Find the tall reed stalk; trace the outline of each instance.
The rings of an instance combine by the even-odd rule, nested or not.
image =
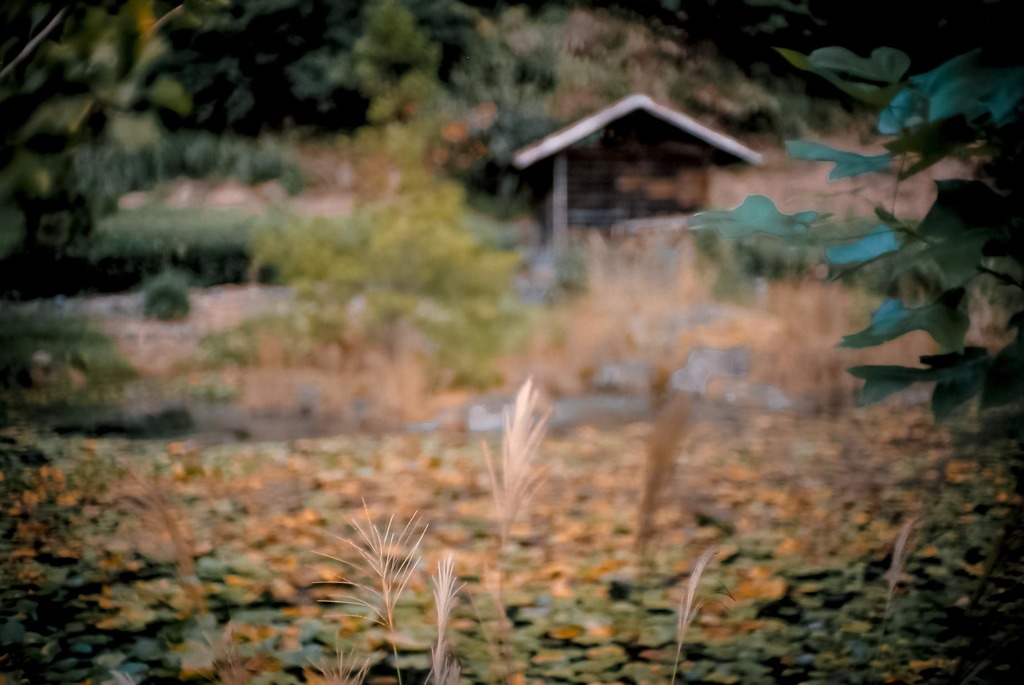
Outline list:
[[[513,683],[517,669],[511,630],[504,599],[504,587],[507,570],[507,553],[513,525],[535,491],[540,479],[540,473],[535,467],[538,451],[546,430],[548,415],[536,416],[538,395],[530,378],[518,390],[513,406],[505,409],[501,465],[497,465],[485,443],[484,453],[492,485],[496,522],[499,530],[497,557],[497,585],[495,592],[501,659],[504,663],[503,681]]]

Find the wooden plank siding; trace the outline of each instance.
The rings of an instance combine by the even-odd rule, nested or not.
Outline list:
[[[669,214],[690,213],[704,206],[708,188],[707,161],[700,156],[705,150],[697,150],[695,154],[681,154],[667,145],[630,146],[609,148],[572,148],[566,151],[567,171],[566,203],[568,207],[568,224],[573,227],[609,228],[618,221]]]

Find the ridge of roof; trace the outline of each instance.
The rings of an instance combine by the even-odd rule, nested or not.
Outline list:
[[[741,160],[759,166],[763,161],[763,156],[731,137],[707,127],[686,114],[656,102],[646,94],[634,93],[517,151],[513,158],[513,165],[519,169],[524,169],[564,149],[617,120],[636,111],[641,110]]]

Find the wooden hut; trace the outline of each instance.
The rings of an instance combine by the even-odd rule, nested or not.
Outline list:
[[[590,228],[604,230],[636,220],[656,217],[688,215],[705,207],[708,190],[709,166],[740,163],[759,165],[763,157],[732,138],[707,127],[679,111],[658,103],[645,94],[634,94],[517,151],[512,160],[537,202],[540,228],[539,244],[562,248],[567,242],[569,228]]]

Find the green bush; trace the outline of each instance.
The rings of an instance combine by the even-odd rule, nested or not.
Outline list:
[[[269,136],[250,139],[229,135],[221,135],[200,131],[181,131],[163,135],[153,134],[152,142],[142,145],[127,146],[109,138],[76,148],[73,153],[73,163],[81,192],[110,208],[126,192],[149,189],[159,183],[181,177],[198,178],[233,178],[250,185],[276,180],[290,193],[295,194],[303,188],[303,179],[293,153],[281,139]]]
[[[83,375],[91,386],[120,382],[134,374],[132,368],[118,353],[111,339],[95,328],[83,317],[56,312],[32,311],[18,311],[0,305],[0,388],[30,387],[44,381],[33,370],[33,357],[38,355],[36,365],[36,371],[47,377],[43,384],[62,393],[70,387],[72,368]],[[40,358],[45,360],[45,364],[38,364]]]
[[[393,172],[401,179],[397,196],[361,206],[352,217],[344,219],[298,219],[260,234],[255,244],[258,260],[277,266],[284,280],[297,286],[302,302],[317,312],[309,321],[336,322],[332,335],[359,339],[392,350],[400,330],[410,325],[428,340],[426,352],[432,359],[437,382],[485,386],[495,378],[489,363],[504,344],[504,331],[514,318],[510,278],[519,260],[518,253],[490,250],[465,229],[467,212],[464,191],[453,183],[442,181],[424,170],[422,163],[425,139],[414,127],[391,125],[357,141],[357,147],[384,178]]]
[[[190,313],[189,284],[187,275],[180,271],[169,269],[164,271],[147,283],[144,290],[144,311],[146,316],[166,321],[181,319]]]
[[[82,254],[66,256],[55,265],[52,260],[37,261],[18,253],[0,261],[0,294],[11,299],[25,299],[91,292],[120,292],[135,288],[170,266],[187,273],[193,285],[199,287],[246,282],[254,276],[262,281],[273,280],[271,269],[254,269],[250,239],[262,219],[254,215],[229,210],[185,209],[146,207],[141,209],[121,211],[102,220]]]

